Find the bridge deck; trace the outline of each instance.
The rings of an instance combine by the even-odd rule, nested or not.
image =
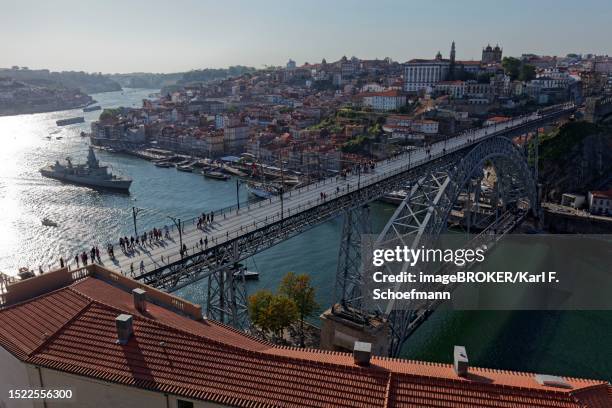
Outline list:
[[[486,138],[508,132],[518,127],[540,122],[548,117],[558,116],[559,110],[554,113],[541,115],[536,113],[484,128],[469,131],[457,136],[429,146],[429,155],[425,148],[420,148],[388,160],[377,162],[375,169],[367,173],[352,174],[344,178],[334,177],[285,193],[283,199],[283,218],[314,208],[322,204],[321,193],[326,194],[329,200],[354,192],[354,191],[424,164],[436,157],[465,148]],[[264,200],[239,209],[232,209],[222,213],[215,214],[214,223],[205,229],[197,229],[194,219],[184,226],[182,239],[187,248],[188,255],[199,250],[199,240],[208,237],[208,248],[216,246],[268,224],[272,224],[281,220],[281,199],[277,196],[269,200]],[[137,245],[133,251],[124,254],[115,242],[115,259],[111,259],[101,247],[101,260],[103,265],[120,271],[125,274],[137,275],[161,268],[170,263],[180,261],[178,230],[172,226],[170,237],[148,245]],[[562,110],[572,110],[573,106],[562,106]],[[141,261],[144,265],[144,271],[139,270]]]

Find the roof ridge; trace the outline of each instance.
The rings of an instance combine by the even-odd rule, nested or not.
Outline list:
[[[42,293],[33,297],[21,300],[21,301],[8,305],[0,306],[0,311],[10,310],[16,307],[23,305],[32,301],[37,301],[48,296],[55,294],[63,290],[70,288],[76,281],[65,286],[63,286],[48,292]],[[82,296],[86,297],[83,293],[78,293]]]
[[[222,348],[228,348],[246,353],[266,353],[258,350],[250,350],[246,348],[227,343],[219,340],[213,339],[197,333],[194,333],[185,329],[168,324],[148,317],[140,314],[131,314],[133,318],[145,321],[156,326],[164,328],[171,331],[195,338],[199,339]],[[126,311],[96,299],[95,300],[84,294],[81,295],[91,300],[90,307],[93,303],[101,307],[101,308],[114,311],[118,313],[126,313]],[[70,288],[74,291],[78,290]],[[219,324],[215,320],[212,321]],[[242,333],[237,330],[235,332]],[[195,319],[194,322],[198,323]]]
[[[391,406],[391,394],[393,377],[394,373],[391,371],[389,371],[386,387],[384,399],[383,408],[387,408]]]
[[[215,324],[219,326],[229,330],[233,332],[244,336],[263,345],[266,345],[272,347],[276,347],[273,343],[255,336],[249,333],[241,331],[237,329],[222,322],[212,319],[205,318],[205,320],[211,324]]]
[[[599,383],[593,384],[580,388],[573,389],[568,393],[573,396],[575,396],[583,392],[587,392],[596,389],[603,388],[607,390],[612,394],[612,385],[610,382],[604,381],[603,380]],[[597,380],[593,380],[591,381],[595,381]]]
[[[46,337],[42,343],[40,344],[28,354],[27,353],[28,358],[40,352],[51,340],[56,338],[58,334],[79,317],[83,314],[90,308],[93,301],[90,298],[88,303],[78,311],[69,319],[63,324],[53,333]]]

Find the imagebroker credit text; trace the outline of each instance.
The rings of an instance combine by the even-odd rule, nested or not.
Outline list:
[[[376,272],[372,275],[375,283],[414,283],[418,282],[425,283],[437,283],[446,285],[457,283],[509,283],[513,284],[522,283],[554,283],[558,282],[557,273],[553,271],[536,273],[525,272],[519,271],[520,272],[499,271],[495,272],[487,271],[480,271],[476,272],[470,271],[461,271],[454,274],[449,274],[441,275],[421,273],[417,274],[405,272],[396,275],[392,274],[386,274],[382,272]]]

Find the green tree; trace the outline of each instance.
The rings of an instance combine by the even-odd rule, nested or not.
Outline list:
[[[477,80],[478,83],[490,83],[490,80],[493,75],[494,77],[494,74],[492,73],[482,73],[478,75]]]
[[[248,309],[251,322],[266,332],[268,329],[268,323],[267,318],[268,308],[271,302],[273,296],[272,292],[266,289],[262,289],[249,296],[248,301]]]
[[[514,57],[504,57],[502,61],[502,66],[506,74],[510,76],[513,81],[518,78],[520,73],[520,69],[522,62],[518,59]]]
[[[279,338],[281,338],[283,331],[294,323],[298,318],[298,309],[295,302],[291,299],[284,295],[274,295],[271,299],[267,309],[267,316],[268,328]]]
[[[300,346],[304,348],[304,319],[316,312],[318,305],[315,300],[315,290],[310,281],[310,277],[305,274],[297,275],[292,272],[288,272],[283,278],[279,287],[279,292],[294,302],[296,306],[300,324],[299,330],[300,340]]]
[[[248,303],[248,309],[251,322],[256,326],[260,328],[265,335],[270,332],[278,338],[282,337],[282,331],[298,320],[298,310],[295,302],[284,295],[276,295],[266,289],[262,289],[249,296]]]
[[[116,108],[105,108],[99,117],[99,120],[103,121],[112,119],[116,117],[120,114],[120,109]]]
[[[535,78],[536,76],[536,70],[535,66],[528,64],[523,64],[520,69],[519,78],[520,81],[529,81]]]

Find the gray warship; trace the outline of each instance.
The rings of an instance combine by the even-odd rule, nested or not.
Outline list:
[[[128,193],[133,179],[112,174],[108,169],[108,166],[101,166],[95,155],[92,147],[90,146],[86,164],[73,164],[68,157],[65,165],[57,161],[53,164],[40,169],[40,173],[45,177],[51,178],[66,182],[98,188],[123,192]]]

